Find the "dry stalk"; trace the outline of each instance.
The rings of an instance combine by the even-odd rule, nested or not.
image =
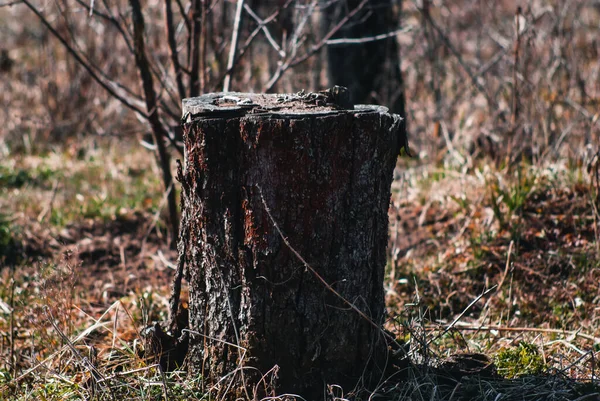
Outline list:
[[[455,327],[455,326],[462,318],[471,308],[473,306],[482,298],[497,288],[493,286],[478,296],[454,319],[441,333],[429,340],[426,344],[428,346],[433,342],[440,338],[449,331]]]
[[[505,269],[503,273],[503,275],[500,282],[497,287],[497,293],[499,293],[506,278],[510,267],[510,259],[514,242],[515,241],[511,240],[507,254]]]
[[[514,60],[512,80],[513,81],[512,104],[512,110],[511,123],[513,130],[518,120],[519,112],[518,74],[519,52],[520,48],[521,36],[521,30],[520,21],[521,23],[522,9],[520,5],[516,11],[515,18],[516,40],[514,46]],[[510,150],[508,153],[510,154]]]
[[[523,332],[542,333],[561,334],[568,336],[579,337],[596,343],[600,343],[600,337],[596,337],[592,335],[585,334],[578,331],[571,331],[558,329],[527,327],[513,327],[497,325],[475,325],[466,323],[462,323],[453,327],[455,330],[462,331],[495,331],[514,332],[518,333]],[[440,328],[433,326],[427,326],[427,330],[436,330]]]
[[[15,282],[14,277],[11,280],[10,312],[9,323],[9,331],[10,353],[10,363],[13,373],[13,377],[17,377],[17,365],[15,357],[15,349],[14,326],[14,317],[15,311],[14,304]]]
[[[465,62],[459,51],[453,45],[448,36],[429,14],[424,14],[424,16],[433,29],[437,32],[442,41],[446,47],[454,56],[462,68],[470,78],[472,83],[485,97],[490,108],[498,109],[498,103],[490,96],[485,88],[478,79],[478,77],[474,74],[469,66]],[[419,8],[419,12],[423,13],[423,9]]]
[[[74,357],[79,360],[81,366],[89,372],[94,386],[98,385],[100,380],[105,381],[104,375],[97,369],[89,358],[82,355],[75,347],[73,343],[63,331],[59,328],[53,315],[49,307],[45,306],[44,310],[50,323],[65,345],[71,352]],[[112,389],[109,384],[107,387],[108,392],[112,394]],[[115,399],[114,394],[113,395],[112,399]]]
[[[100,75],[96,73],[94,66],[87,62],[79,52],[71,46],[63,36],[59,33],[33,4],[27,0],[21,0],[38,18],[43,25],[58,39],[67,51],[90,75],[95,81],[113,97],[121,102],[126,107],[137,113],[145,118],[148,118],[148,114],[139,107],[134,104],[131,100],[124,97],[111,85],[104,80]]]

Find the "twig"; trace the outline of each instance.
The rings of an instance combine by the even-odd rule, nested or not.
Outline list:
[[[40,223],[43,221],[46,216],[52,209],[53,204],[56,196],[59,182],[59,180],[55,180],[53,186],[51,199],[49,201],[37,217],[37,221]]]
[[[331,39],[326,41],[325,44],[329,46],[341,45],[354,44],[362,44],[382,40],[384,40],[402,33],[407,33],[411,31],[411,27],[407,27],[390,32],[382,34],[360,38],[345,38]]]
[[[341,300],[385,337],[400,347],[401,347],[391,335],[385,332],[382,328],[363,312],[354,305],[333,288],[327,282],[299,253],[290,243],[286,236],[283,233],[271,213],[270,209],[265,200],[260,186],[257,187],[260,193],[261,200],[266,212],[277,232],[280,236],[285,244],[304,266],[308,270],[332,293]]]
[[[141,102],[141,98],[132,90],[128,88],[124,85],[116,82],[104,72],[102,68],[95,64],[80,46],[66,12],[57,0],[56,4],[59,11],[65,22],[65,26],[70,36],[71,40],[79,55],[87,61],[105,81],[123,90],[129,97]],[[121,34],[131,54],[135,55],[134,50],[121,24],[113,15],[109,7],[105,4],[110,16],[97,14],[103,18],[108,19],[117,29]],[[166,90],[168,95],[173,98],[170,90],[160,72],[160,63],[158,67],[150,63],[151,72],[157,77],[161,85],[161,89]],[[172,116],[176,121],[180,116],[171,111],[162,99],[161,104],[164,110]],[[92,15],[92,6],[88,6],[80,0],[75,0],[90,12],[90,18]],[[95,9],[94,13],[98,13]],[[178,102],[174,100],[176,105]],[[165,72],[163,75],[167,75]]]
[[[262,26],[267,24],[276,19],[279,14],[280,14],[281,10],[288,6],[293,0],[287,0],[285,4],[283,5],[269,16],[267,18],[263,19],[261,24],[255,28],[253,32],[249,35],[244,44],[240,49],[235,58],[233,66],[222,73],[219,79],[214,82],[213,86],[213,90],[217,90],[221,85],[228,74],[232,74],[239,62],[245,54],[256,37],[261,31]]]
[[[131,98],[141,103],[141,98],[135,92],[124,85],[113,80],[102,68],[95,64],[80,46],[77,39],[65,10],[61,6],[57,0],[56,4],[59,11],[65,22],[66,29],[70,36],[71,40],[79,55],[86,60],[105,81],[121,89]],[[158,97],[160,100],[163,91],[166,91],[173,103],[178,104],[178,100],[175,100],[168,85],[163,77],[168,75],[159,63],[156,65],[148,63],[151,71],[158,80],[161,87],[161,93]],[[134,49],[132,48],[124,30],[116,18],[102,15],[101,18],[109,18],[109,21],[115,25],[125,41],[128,48],[132,55],[135,55]],[[161,98],[160,103],[164,111],[168,113],[174,120],[178,120],[180,113],[176,113],[172,112],[166,103]],[[84,4],[84,8],[91,10],[90,6],[85,5],[81,0],[77,0],[80,4]]]
[[[194,330],[188,329],[187,328],[182,330],[182,332],[186,332],[190,334],[196,336],[196,335],[210,340],[228,345],[238,349],[242,351],[247,352],[247,349],[244,347],[224,340],[209,336]]]
[[[131,44],[130,40],[127,34],[128,34],[123,28],[120,23],[111,12],[110,8],[107,8],[109,15],[103,13],[99,11],[94,9],[93,11],[95,15],[111,23],[117,30],[121,35],[129,51],[133,54],[133,48]],[[77,3],[86,9],[91,13],[93,9],[82,0],[75,0]]]
[[[181,67],[179,61],[179,56],[177,46],[173,21],[173,13],[171,4],[171,0],[165,0],[165,20],[167,35],[167,40],[169,47],[171,59],[173,66],[178,92],[180,99],[185,98],[185,89],[183,83]]]
[[[299,43],[298,38],[304,26],[304,24],[300,24],[296,30],[292,38],[292,56],[285,62],[280,64],[279,67],[268,82],[263,89],[265,92],[269,92],[287,70],[296,66],[306,61],[325,46],[328,40],[340,30],[351,18],[368,4],[369,0],[363,0],[353,9],[340,20],[318,43],[314,45],[303,55],[297,58],[295,57]],[[309,6],[309,11],[307,12],[303,23],[305,23],[308,17],[317,4],[313,1]]]
[[[464,61],[461,55],[455,48],[450,41],[448,37],[442,29],[437,25],[429,13],[424,13],[422,8],[418,8],[420,12],[423,13],[425,18],[428,22],[438,33],[445,45],[455,57],[460,65],[470,78],[475,87],[485,96],[487,101],[489,105],[496,109],[498,108],[497,104],[494,99],[490,97],[490,96],[474,74],[473,73],[470,68]]]
[[[527,327],[513,327],[493,325],[485,325],[479,326],[462,323],[462,324],[453,326],[455,330],[472,331],[494,331],[517,332],[551,333],[556,334],[562,334],[570,336],[578,337],[598,343],[600,343],[600,337],[597,337],[575,331],[571,331],[559,329]],[[433,326],[425,326],[429,330],[434,330],[438,328]]]
[[[188,34],[188,41],[189,39],[189,34],[191,31],[191,23],[188,16],[185,8],[181,0],[176,0],[180,13],[182,19],[184,24],[186,27]]]
[[[518,117],[519,113],[518,98],[518,80],[517,76],[518,72],[519,52],[521,39],[521,29],[520,24],[521,14],[522,10],[520,6],[517,9],[515,17],[516,33],[516,39],[514,47],[514,60],[512,80],[513,80],[512,107],[511,125],[513,129],[516,124]],[[510,154],[510,149],[508,153]]]
[[[126,99],[120,95],[103,80],[85,60],[79,55],[77,51],[70,46],[67,42],[39,11],[27,0],[19,0],[22,2],[33,12],[47,29],[58,39],[68,52],[90,75],[96,82],[112,96],[121,102],[122,104],[145,118],[148,118],[148,114],[138,107],[132,104]]]
[[[244,4],[244,8],[249,15],[258,23],[260,28],[264,32],[265,36],[273,48],[279,53],[280,57],[285,57],[285,52],[281,50],[281,47],[277,43],[272,36],[270,32],[267,28],[266,25],[247,4]]]
[[[162,262],[165,266],[173,270],[177,270],[177,265],[166,258],[164,254],[161,250],[157,250],[156,256],[152,255],[151,256],[155,261],[156,259],[156,258]]]
[[[14,5],[22,3],[22,0],[18,0],[14,1],[6,3],[0,3],[0,8],[5,7],[10,7]]]
[[[505,269],[501,280],[497,287],[498,294],[507,276],[509,270],[510,264],[510,259],[514,242],[515,241],[511,240],[508,251],[507,256],[505,267]]]
[[[233,29],[229,55],[227,67],[227,70],[231,69],[233,65],[235,59],[235,55],[238,41],[239,31],[244,0],[238,0],[237,5]],[[231,73],[226,74],[223,86],[223,92],[228,92],[230,87]]]
[[[431,344],[434,341],[438,339],[452,329],[462,318],[471,308],[474,305],[482,298],[486,295],[494,290],[497,286],[493,286],[481,294],[472,301],[453,321],[446,327],[444,331],[433,338],[427,342],[427,345]]]
[[[158,156],[162,174],[163,182],[166,191],[168,191],[168,207],[172,233],[172,247],[177,243],[178,230],[178,217],[175,193],[172,189],[173,181],[170,166],[170,157],[165,145],[165,139],[169,136],[163,124],[161,123],[157,108],[157,102],[156,93],[153,86],[153,80],[148,61],[145,53],[144,30],[144,19],[141,10],[141,5],[139,0],[129,0],[131,7],[134,32],[134,47],[136,64],[143,84],[143,88],[148,114],[148,120],[151,126],[158,152]]]

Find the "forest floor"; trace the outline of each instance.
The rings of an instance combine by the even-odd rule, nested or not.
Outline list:
[[[572,164],[568,162],[542,165],[520,162],[504,167],[497,163],[479,161],[465,167],[424,164],[418,159],[399,159],[390,208],[389,254],[385,284],[389,314],[387,328],[408,345],[412,360],[426,366],[439,366],[457,359],[456,354],[485,355],[504,382],[495,386],[478,380],[479,394],[468,399],[598,399],[598,353],[600,349],[600,265],[598,171],[598,162]],[[208,390],[184,380],[183,372],[161,373],[154,364],[140,357],[142,327],[167,318],[170,287],[177,252],[171,249],[164,219],[165,202],[152,154],[137,144],[115,139],[88,139],[75,145],[54,147],[40,152],[16,153],[0,162],[0,282],[0,399],[85,399],[96,396],[100,399],[202,399]],[[431,396],[439,384],[422,379],[392,399],[453,399]]]

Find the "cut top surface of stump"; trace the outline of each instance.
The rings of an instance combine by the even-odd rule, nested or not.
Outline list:
[[[196,98],[188,98],[183,100],[183,123],[196,119],[211,118],[225,118],[240,117],[248,115],[270,115],[286,118],[303,117],[309,114],[322,115],[344,113],[358,113],[370,112],[387,113],[388,109],[382,106],[372,105],[352,105],[346,88],[334,87],[323,91],[306,93],[302,91],[291,94],[265,94],[230,92],[209,93]]]

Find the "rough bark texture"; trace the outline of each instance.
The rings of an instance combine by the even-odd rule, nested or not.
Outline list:
[[[182,184],[182,216],[179,253],[186,261],[190,291],[190,337],[188,359],[193,373],[200,374],[223,393],[245,386],[248,395],[267,396],[271,391],[295,393],[309,399],[323,399],[327,383],[342,385],[347,393],[356,386],[368,386],[379,379],[385,366],[387,345],[381,331],[371,324],[381,325],[384,317],[383,281],[388,230],[388,210],[392,174],[404,133],[400,131],[400,118],[377,106],[364,106],[358,110],[338,110],[325,106],[311,106],[298,101],[275,107],[276,95],[233,94],[241,99],[250,98],[252,105],[224,107],[215,105],[222,93],[184,100],[184,125],[185,159],[179,178]],[[265,204],[290,244],[329,285],[372,320],[367,321],[340,299],[307,268],[284,242],[267,211]]]

